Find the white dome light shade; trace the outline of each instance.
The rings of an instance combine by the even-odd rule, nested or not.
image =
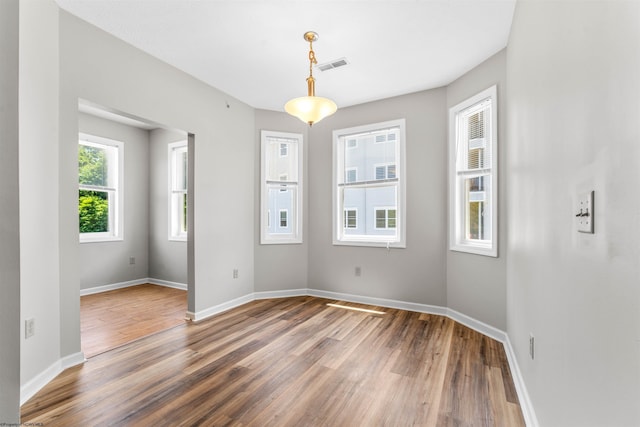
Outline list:
[[[285,104],[285,108],[286,112],[298,118],[302,121],[311,125],[320,121],[324,118],[334,114],[337,110],[337,105],[331,100],[326,98],[314,96],[306,96],[293,99],[289,101]]]

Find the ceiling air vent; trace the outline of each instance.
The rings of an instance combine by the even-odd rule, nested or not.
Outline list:
[[[339,58],[341,59],[334,60],[326,63],[320,64],[316,67],[319,69],[324,72],[332,69],[344,66],[348,64],[346,58]]]

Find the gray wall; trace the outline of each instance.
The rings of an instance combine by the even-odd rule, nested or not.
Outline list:
[[[124,177],[122,190],[124,198],[123,240],[117,241],[81,243],[79,264],[81,289],[130,281],[149,277],[149,182],[149,135],[148,131],[85,114],[78,114],[78,127],[80,132],[111,139],[123,142],[123,151]],[[130,265],[129,257],[135,257],[135,264]]]
[[[313,126],[309,131],[308,157],[309,219],[309,265],[308,288],[441,306],[446,306],[446,257],[445,253],[447,184],[446,175],[446,90],[443,88],[406,95],[341,109],[334,115]],[[407,224],[406,249],[394,249],[346,246],[333,246],[332,238],[332,130],[391,120],[406,118]],[[355,276],[355,266],[361,267],[361,276]]]
[[[312,196],[309,192],[309,152],[311,143],[308,132],[308,126],[297,119],[283,113],[260,110],[256,110],[254,142],[255,151],[254,160],[255,177],[254,192],[254,219],[255,235],[254,239],[255,263],[255,272],[254,291],[259,292],[307,288],[309,237],[309,201]],[[304,151],[303,168],[304,197],[303,202],[303,244],[278,244],[260,245],[260,238],[260,160],[261,130],[267,130],[302,134]]]
[[[187,241],[168,241],[168,206],[169,202],[168,191],[168,144],[175,142],[187,140],[187,135],[183,132],[173,131],[162,129],[155,129],[150,132],[149,161],[150,165],[149,176],[149,239],[148,243],[149,253],[149,277],[156,279],[187,285]]]
[[[497,84],[498,102],[498,136],[499,170],[498,174],[499,192],[499,205],[498,258],[477,255],[447,250],[447,303],[448,307],[502,330],[506,330],[506,231],[507,227],[506,192],[508,181],[504,179],[506,166],[506,155],[509,143],[506,137],[506,51],[503,50],[447,86],[447,109],[492,86]]]
[[[640,195],[637,189],[640,176],[640,2],[585,1],[581,2],[518,2],[507,52],[508,154],[505,179],[508,183],[507,329],[541,426],[640,426],[640,288],[639,283]],[[595,190],[595,234],[580,234],[574,229],[577,193]],[[536,355],[533,361],[528,356],[528,333],[536,335]]]
[[[0,161],[0,216],[2,223],[0,230],[0,284],[2,295],[0,299],[0,372],[0,423],[15,424],[19,423],[20,345],[20,257],[18,193],[18,143],[19,139],[18,90],[18,60],[19,56],[18,37],[19,4],[17,0],[0,1],[0,112],[0,149],[2,153]]]
[[[59,112],[59,70],[58,7],[52,0],[35,0],[20,3],[19,30],[20,34],[19,123],[20,237],[20,259],[21,327],[26,319],[34,319],[35,335],[21,342],[21,359],[20,372],[22,384],[60,360],[61,333],[60,326],[61,306],[55,302],[60,301],[58,187],[57,175],[60,169],[58,162]],[[77,218],[77,205],[74,212]]]

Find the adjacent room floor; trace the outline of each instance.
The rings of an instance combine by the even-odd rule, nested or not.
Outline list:
[[[309,296],[254,301],[197,323],[186,323],[95,356],[82,365],[66,370],[46,386],[22,407],[22,422],[41,423],[48,426],[91,425],[136,425],[177,426],[181,425],[330,426],[414,425],[429,426],[469,425],[480,426],[525,426],[503,345],[443,316],[333,301]]]
[[[140,338],[171,328],[184,323],[187,309],[187,291],[150,284],[144,284],[81,297],[81,344],[84,355],[89,358]]]

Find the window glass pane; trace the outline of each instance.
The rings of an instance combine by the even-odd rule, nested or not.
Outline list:
[[[491,220],[488,201],[490,181],[488,174],[483,176],[466,179],[464,181],[466,208],[465,222],[466,238],[470,240],[487,240],[491,238]]]
[[[358,181],[366,181],[377,180],[386,178],[386,165],[397,163],[396,154],[396,140],[386,141],[386,134],[398,131],[397,130],[385,130],[382,136],[378,133],[366,134],[350,138],[357,141],[357,145],[353,148],[349,149],[344,148],[344,166],[345,170],[356,169],[362,172],[358,174]],[[380,137],[387,142],[376,143],[376,141]]]
[[[79,183],[85,185],[100,186],[105,187],[109,186],[108,181],[108,162],[106,150],[101,148],[79,144],[78,149],[78,163]]]
[[[95,191],[79,190],[79,202],[78,206],[79,212],[79,229],[81,233],[109,232],[109,193],[106,191]]]
[[[270,234],[291,234],[293,230],[291,222],[289,218],[295,211],[297,200],[297,187],[292,185],[280,186],[282,185],[273,185],[268,187],[268,211],[278,213],[276,224],[270,220],[268,226]]]
[[[386,210],[378,207],[383,206],[390,206],[392,209],[396,203],[396,187],[392,185],[391,186],[371,187],[364,188],[356,187],[348,187],[344,189],[343,196],[345,205],[358,207],[357,211],[361,213],[360,222],[357,229],[349,229],[345,230],[345,235],[360,236],[396,236],[395,230],[387,230],[387,221]],[[394,210],[394,228],[395,226],[395,208]]]
[[[266,146],[267,153],[265,153],[266,165],[265,177],[267,181],[279,181],[284,175],[289,181],[298,182],[298,145],[296,140],[289,140],[282,138],[268,138]]]
[[[177,173],[176,173],[178,181],[176,190],[177,189],[186,191],[188,183],[187,179],[188,175],[188,169],[187,165],[188,159],[186,147],[178,152],[178,158]]]

